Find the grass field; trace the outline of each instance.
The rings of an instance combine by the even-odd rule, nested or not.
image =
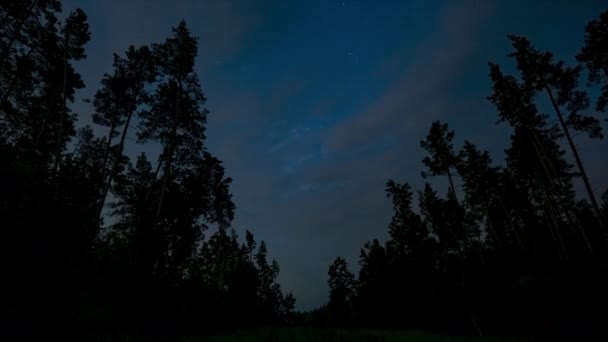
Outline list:
[[[383,331],[363,330],[331,329],[305,328],[277,328],[273,329],[261,329],[204,337],[194,337],[185,339],[186,342],[200,342],[204,341],[217,342],[247,341],[262,342],[281,342],[285,341],[302,342],[311,342],[315,341],[324,342],[344,342],[348,341],[359,342],[376,342],[409,341],[415,342],[420,341],[440,342],[455,341],[474,341],[478,342],[489,341],[517,341],[512,339],[508,340],[504,339],[469,337],[452,337],[420,332]]]

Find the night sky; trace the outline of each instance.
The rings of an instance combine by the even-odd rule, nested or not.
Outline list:
[[[506,34],[525,34],[538,49],[553,51],[557,58],[572,62],[582,43],[585,24],[607,8],[605,1],[332,1],[201,1],[65,0],[64,10],[81,7],[88,13],[92,40],[87,46],[88,58],[77,65],[88,87],[78,94],[75,108],[82,124],[90,123],[91,106],[81,100],[93,96],[104,72],[111,71],[112,53],[123,53],[128,46],[163,42],[180,19],[186,20],[193,34],[200,37],[197,70],[208,101],[208,149],[225,163],[227,174],[234,179],[232,191],[237,209],[233,226],[241,236],[246,228],[268,243],[269,252],[281,265],[280,281],[284,289],[294,291],[298,309],[310,309],[327,302],[327,268],[336,256],[344,256],[355,272],[361,246],[371,238],[385,239],[392,206],[382,190],[388,177],[420,189],[423,152],[418,145],[433,120],[442,120],[455,130],[457,148],[465,138],[490,151],[496,163],[502,162],[509,134],[505,125],[496,125],[497,113],[486,98],[491,92],[487,61],[499,62],[510,73],[514,65],[505,55],[511,50]],[[582,150],[593,186],[600,192],[607,188],[601,150],[606,148],[606,142],[592,142],[581,136],[575,139]],[[159,148],[136,145],[133,129],[128,152],[133,155],[144,150],[155,158]],[[445,179],[426,179],[442,190],[448,189]]]

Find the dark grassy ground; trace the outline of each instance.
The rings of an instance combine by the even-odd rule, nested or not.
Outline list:
[[[440,342],[449,341],[473,341],[477,342],[490,341],[518,341],[511,339],[482,338],[474,337],[452,337],[441,335],[419,332],[382,331],[364,330],[330,329],[306,328],[275,328],[273,329],[259,329],[205,337],[195,337],[187,338],[183,341],[190,342],[200,342],[204,341],[217,342],[247,341],[262,342],[281,342],[285,341],[302,342],[310,342],[314,341],[325,342],[340,342],[344,341],[363,342],[376,342],[409,341],[415,342],[420,341]]]

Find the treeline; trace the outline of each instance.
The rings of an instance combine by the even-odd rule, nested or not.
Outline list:
[[[601,121],[587,113],[606,113],[608,101],[608,11],[586,26],[585,44],[577,58],[579,65],[569,66],[555,59],[551,53],[537,50],[525,37],[509,36],[513,49],[509,55],[516,66],[516,75],[506,74],[497,63],[489,65],[493,89],[488,99],[496,106],[499,122],[511,128],[511,139],[503,165],[494,164],[489,154],[467,140],[459,149],[453,143],[455,133],[444,123],[434,121],[427,136],[420,145],[426,152],[423,176],[446,177],[449,185],[445,198],[428,183],[415,194],[410,185],[389,180],[385,190],[393,205],[393,216],[388,228],[390,238],[384,243],[374,240],[365,244],[359,258],[360,271],[357,278],[348,268],[345,259],[338,257],[328,269],[330,295],[328,305],[303,316],[311,324],[439,330],[465,335],[590,335],[596,333],[603,335],[608,303],[608,191],[599,198],[588,178],[578,146],[573,141],[573,135],[584,134],[593,139],[603,139]],[[579,84],[586,68],[588,82],[599,95],[595,102]],[[583,192],[576,194],[574,183],[581,180]]]
[[[165,41],[148,46],[130,47],[123,55],[115,54],[112,71],[105,74],[92,102],[95,109],[92,119],[97,128],[77,127],[77,117],[87,114],[73,111],[76,91],[85,87],[74,63],[86,57],[85,46],[90,37],[86,13],[78,9],[66,15],[61,15],[61,3],[56,0],[2,1],[0,8],[0,223],[2,230],[2,251],[4,332],[24,333],[161,334],[199,334],[221,329],[282,323],[290,320],[295,300],[291,294],[284,294],[276,280],[279,270],[278,263],[269,260],[264,242],[258,244],[249,231],[241,242],[231,226],[235,208],[229,189],[231,179],[226,176],[222,163],[205,148],[206,101],[194,68],[199,46],[183,21]],[[126,151],[126,141],[134,137],[160,151],[157,161],[152,161],[144,154],[132,159]]]

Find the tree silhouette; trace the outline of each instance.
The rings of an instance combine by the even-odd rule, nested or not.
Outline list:
[[[458,164],[457,154],[454,151],[452,141],[454,137],[454,132],[448,130],[448,125],[438,121],[434,121],[425,140],[421,141],[420,146],[431,155],[424,158],[423,162],[432,176],[441,175],[447,175],[450,186],[450,191],[453,197],[457,200],[457,198],[451,170]],[[423,177],[426,177],[426,173],[423,171]]]
[[[392,298],[390,291],[390,269],[389,260],[385,249],[376,238],[371,242],[367,242],[361,250],[359,263],[360,267],[356,300],[356,308],[357,322],[360,324],[366,324],[376,327],[384,325],[390,319],[390,315],[386,310]]]
[[[598,218],[600,226],[603,228],[600,211],[581,159],[570,132],[569,127],[573,129],[586,132],[592,138],[602,138],[601,127],[598,120],[590,116],[581,115],[580,112],[588,108],[589,101],[586,92],[577,89],[580,67],[569,68],[564,66],[563,62],[553,62],[553,55],[549,52],[541,52],[532,47],[531,43],[525,37],[510,36],[515,51],[510,56],[516,59],[518,68],[526,85],[536,91],[542,91],[546,93],[557,117],[563,134],[566,138],[567,142],[574,157],[577,167],[586,189],[588,197]],[[566,119],[562,113],[563,108],[567,110],[569,115]]]
[[[372,239],[361,248],[357,278],[348,268],[345,258],[337,257],[328,269],[329,303],[309,313],[295,313],[295,297],[279,285],[279,263],[270,258],[266,243],[247,230],[241,241],[233,225],[236,208],[231,191],[232,181],[220,160],[206,149],[205,140],[207,109],[194,66],[199,44],[182,20],[163,43],[128,48],[124,55],[114,55],[112,71],[104,75],[93,100],[93,122],[104,130],[98,137],[92,127],[77,124],[79,115],[72,106],[78,90],[85,86],[74,63],[87,57],[84,48],[90,37],[86,14],[80,8],[64,15],[58,0],[0,1],[0,214],[2,218],[3,250],[5,329],[8,334],[62,334],[104,339],[175,335],[199,335],[239,328],[293,324],[432,330],[464,335],[483,334],[556,338],[600,335],[603,330],[602,312],[608,304],[608,251],[601,224],[608,219],[608,190],[596,203],[571,134],[576,130],[594,139],[603,137],[599,120],[585,114],[590,101],[578,82],[582,68],[554,61],[552,53],[536,50],[526,38],[511,36],[518,76],[506,75],[498,65],[490,63],[491,101],[496,107],[499,121],[507,124],[511,134],[503,163],[494,163],[489,153],[467,140],[459,150],[452,145],[455,134],[446,124],[435,120],[421,146],[426,152],[423,175],[448,176],[449,191],[444,197],[429,184],[415,192],[409,184],[388,180],[384,189],[393,209],[385,240]],[[608,11],[586,26],[585,45],[577,58],[589,70],[591,83],[602,87],[597,109],[606,109],[606,39]],[[133,123],[139,123],[138,141],[153,149],[160,144],[160,155],[154,164],[145,153],[133,157],[127,142]],[[584,179],[588,200],[579,198],[573,183],[579,175]],[[557,120],[555,125],[544,112],[539,95],[544,95]],[[576,169],[567,160],[562,143],[571,149]],[[458,201],[454,182],[456,174],[461,178],[461,197]]]
[[[334,318],[336,323],[340,325],[345,324],[349,319],[349,315],[353,301],[355,292],[355,283],[354,276],[349,270],[345,258],[337,257],[329,268],[328,274],[329,278],[328,282],[330,290],[328,309]]]
[[[585,65],[589,72],[589,80],[593,83],[602,85],[602,92],[597,101],[596,108],[599,111],[605,111],[608,104],[608,15],[608,11],[601,13],[599,19],[591,21],[587,26],[585,30],[585,43],[581,51],[577,56],[577,60]]]
[[[489,99],[496,105],[499,112],[500,120],[508,122],[514,131],[511,137],[511,146],[507,151],[507,166],[519,184],[514,185],[519,193],[526,194],[527,199],[521,202],[517,212],[522,215],[525,222],[535,222],[531,227],[547,226],[548,231],[559,243],[562,256],[565,252],[561,232],[564,220],[571,224],[575,224],[571,209],[574,203],[571,167],[563,157],[565,153],[556,141],[561,137],[558,128],[547,123],[547,116],[539,113],[533,102],[535,90],[528,84],[521,85],[511,76],[504,75],[498,66],[490,64],[491,71],[490,75],[494,83],[494,93]],[[527,232],[529,237],[538,236],[546,233],[546,231]],[[535,206],[544,208],[542,218],[537,216]],[[526,203],[531,203],[526,208],[520,205]]]
[[[365,327],[425,328],[463,334],[483,334],[556,336],[590,334],[599,330],[596,311],[608,302],[602,287],[608,284],[605,275],[606,246],[596,217],[606,220],[608,193],[603,194],[601,207],[578,198],[572,181],[584,171],[579,158],[576,173],[565,156],[562,139],[572,147],[571,130],[587,133],[590,138],[603,138],[599,120],[583,114],[589,103],[587,94],[578,87],[579,67],[567,67],[561,62],[554,62],[551,54],[536,51],[525,38],[511,36],[515,51],[511,56],[515,58],[521,79],[505,74],[498,65],[490,63],[490,78],[493,84],[490,100],[497,108],[499,122],[506,122],[512,131],[503,166],[494,165],[489,154],[467,140],[457,153],[452,143],[455,133],[436,120],[420,146],[430,154],[422,160],[427,174],[448,176],[450,187],[446,197],[442,199],[429,183],[419,193],[418,213],[412,209],[412,187],[389,180],[385,190],[393,205],[393,216],[388,227],[388,239],[384,245],[377,240],[366,243],[361,251],[359,275],[354,293],[355,303],[348,311],[351,316],[331,309],[332,297],[327,307],[310,313],[318,319],[336,323],[341,319]],[[588,26],[586,46],[579,57],[595,74],[591,79],[601,80],[602,45],[594,45],[601,39],[601,24],[597,20]],[[556,117],[556,125],[537,106],[539,95],[546,95]],[[453,177],[455,172],[461,177],[463,198],[457,202]],[[331,267],[330,283],[336,279],[335,270],[346,263],[338,260]],[[571,147],[574,158],[579,153]]]
[[[150,109],[141,112],[142,122],[142,131],[138,133],[140,141],[144,142],[150,139],[160,142],[163,148],[159,163],[163,165],[162,183],[156,216],[159,217],[162,211],[167,190],[175,175],[172,175],[175,167],[186,166],[203,151],[204,127],[206,120],[207,111],[201,107],[205,101],[197,76],[194,72],[194,62],[197,55],[197,39],[191,36],[184,20],[173,30],[174,36],[161,44],[156,44],[152,47],[153,53],[158,64],[159,76],[158,85],[155,93],[151,96],[149,105]],[[170,121],[170,125],[165,124]]]
[[[154,81],[155,75],[151,61],[152,55],[147,47],[137,48],[130,46],[126,53],[126,59],[115,54],[113,66],[115,70],[113,75],[106,74],[102,82],[102,88],[96,92],[94,103],[97,112],[93,114],[93,120],[96,124],[109,127],[104,155],[103,174],[104,182],[103,191],[99,201],[100,213],[102,209],[123,155],[125,140],[132,120],[138,108],[148,97],[143,86]],[[119,126],[123,126],[119,142],[112,152],[112,140],[118,133]]]

